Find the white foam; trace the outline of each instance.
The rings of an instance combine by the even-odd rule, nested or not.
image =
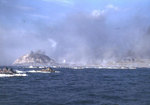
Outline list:
[[[0,77],[7,77],[20,76],[29,76],[26,74],[0,74]]]
[[[31,70],[26,72],[32,73],[36,73],[36,71],[35,70]]]
[[[55,73],[60,73],[60,71],[55,71]]]
[[[26,74],[14,74],[14,76],[29,76]]]
[[[52,72],[40,71],[36,70],[27,71],[30,73],[50,73]]]
[[[24,71],[16,70],[16,73],[26,73],[26,71]]]
[[[50,73],[52,72],[44,71],[35,70],[31,70],[27,72],[30,73]],[[60,73],[60,71],[56,71],[53,73]]]

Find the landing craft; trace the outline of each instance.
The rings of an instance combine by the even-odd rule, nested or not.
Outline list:
[[[54,70],[49,67],[47,69],[43,69],[40,71],[42,71],[45,72],[43,71],[48,72],[56,72]]]
[[[48,67],[48,68],[40,70],[37,70],[37,72],[50,73],[55,72],[57,72],[52,69],[53,68]]]
[[[58,73],[58,71],[53,70],[53,69],[49,67],[44,69],[39,70],[35,70],[29,71],[27,72],[34,73],[50,73],[55,72],[53,73]]]
[[[27,76],[27,74],[19,73],[18,73],[14,70],[12,68],[8,68],[6,67],[2,69],[0,69],[0,77],[6,77],[19,76]]]

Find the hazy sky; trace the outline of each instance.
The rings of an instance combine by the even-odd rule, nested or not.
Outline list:
[[[121,59],[127,57],[150,58],[150,0],[0,0],[0,65],[11,64],[14,60],[23,55],[30,52],[31,50],[35,51],[40,50],[47,52],[45,53],[57,61],[61,62],[65,61],[70,63],[85,64],[97,64],[105,60],[110,60]]]

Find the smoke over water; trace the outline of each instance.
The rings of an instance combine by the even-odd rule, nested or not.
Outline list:
[[[39,4],[35,4],[38,6],[33,7],[25,2],[20,3],[16,0],[10,5],[9,1],[7,0],[6,1],[2,0],[0,3],[0,18],[3,22],[0,23],[0,51],[0,61],[1,65],[6,64],[11,64],[15,59],[24,54],[28,53],[32,50],[42,50],[46,52],[46,54],[55,59],[59,62],[64,62],[74,64],[98,64],[105,61],[110,60],[114,61],[128,57],[137,58],[150,58],[150,25],[149,2],[139,2],[132,3],[128,6],[123,5],[116,5],[108,4],[99,9],[86,10],[74,9],[71,10],[61,17],[55,20],[51,15],[57,15],[56,13],[44,14],[44,11],[51,10],[51,8],[46,7],[49,4],[44,3],[39,0],[38,2],[42,5],[46,5],[45,8],[47,9],[42,9],[42,12],[38,10]],[[10,15],[8,9],[12,10]],[[34,4],[34,0],[30,3]],[[65,8],[71,8],[70,6]],[[8,18],[8,16],[13,18]],[[14,3],[17,2],[17,4]]]
[[[78,62],[94,63],[98,63],[104,60],[112,60],[121,59],[127,57],[139,58],[142,57],[149,58],[150,56],[150,50],[149,46],[150,44],[150,40],[148,31],[149,27],[149,23],[141,23],[144,19],[142,21],[142,18],[138,20],[134,17],[131,18],[131,20],[120,20],[119,23],[111,23],[111,20],[108,19],[107,14],[104,15],[94,16],[90,14],[89,15],[81,13],[77,14],[67,18],[65,22],[59,26],[61,28],[56,32],[55,36],[57,36],[61,38],[57,41],[63,44],[58,44],[58,49],[55,51],[59,53],[59,57],[63,57],[71,62],[71,61]],[[140,23],[136,23],[134,22],[139,22]],[[120,19],[122,18],[117,18]]]

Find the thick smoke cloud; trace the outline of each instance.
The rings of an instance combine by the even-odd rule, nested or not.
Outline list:
[[[21,8],[19,1],[15,0],[12,4],[7,1],[2,0],[0,3],[0,10],[1,14],[0,15],[0,19],[4,21],[0,23],[0,51],[1,49],[0,57],[0,61],[1,65],[4,64],[11,64],[14,60],[20,56],[33,50],[33,51],[42,50],[46,52],[46,54],[55,59],[59,62],[65,62],[73,64],[99,64],[106,61],[110,60],[114,61],[126,58],[126,57],[139,58],[150,58],[150,25],[149,20],[150,22],[150,16],[146,15],[148,8],[142,7],[138,14],[135,8],[130,14],[130,10],[117,7],[113,5],[108,5],[102,10],[97,10],[77,12],[75,11],[66,15],[66,17],[53,24],[50,20],[46,21],[38,18],[34,18],[30,15],[27,15],[28,12],[32,10],[32,8]],[[11,14],[9,14],[9,10],[11,10]],[[16,6],[15,2],[19,5]],[[9,18],[12,17],[12,19]]]
[[[84,64],[98,64],[105,61],[110,60],[116,60],[123,59],[127,57],[138,58],[149,58],[150,56],[150,50],[149,46],[150,42],[149,31],[148,33],[150,23],[145,23],[150,20],[149,19],[138,15],[138,19],[136,16],[129,16],[129,19],[124,19],[116,17],[115,18],[119,20],[115,23],[110,23],[112,22],[109,18],[111,14],[112,13],[117,14],[117,10],[110,10],[108,8],[106,12],[97,11],[97,13],[93,15],[93,13],[78,13],[67,17],[65,22],[57,26],[55,34],[53,34],[59,43],[56,50],[57,56],[59,58],[66,59],[66,61],[75,63]]]

